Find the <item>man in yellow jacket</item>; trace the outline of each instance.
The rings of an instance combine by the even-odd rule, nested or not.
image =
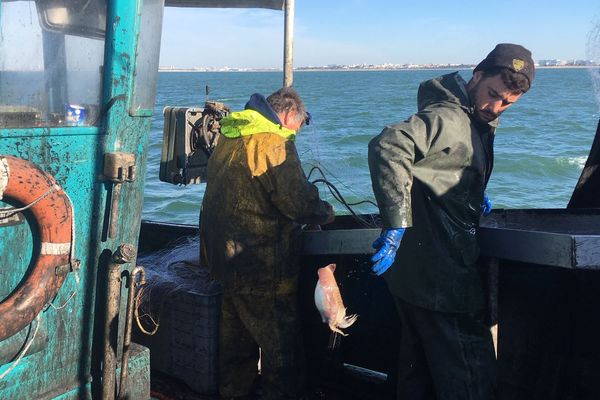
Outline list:
[[[266,99],[260,94],[253,94],[243,111],[232,113],[221,121],[221,135],[217,146],[209,161],[207,185],[202,205],[201,226],[202,253],[209,265],[212,276],[222,284],[223,292],[221,310],[219,352],[220,394],[225,398],[243,397],[249,393],[257,374],[258,348],[261,348],[261,383],[264,399],[302,399],[304,389],[302,353],[297,298],[299,267],[300,224],[323,224],[333,221],[333,211],[329,203],[320,200],[317,188],[308,181],[302,169],[294,141],[297,133],[308,117],[302,101],[293,88],[281,88]]]

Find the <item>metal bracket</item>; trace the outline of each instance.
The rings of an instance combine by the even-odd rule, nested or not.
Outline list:
[[[112,152],[104,154],[104,161],[103,176],[104,180],[109,181],[114,183],[112,197],[108,233],[108,238],[116,238],[117,224],[119,214],[119,210],[121,186],[124,182],[133,182],[136,178],[136,162],[135,155],[131,153]]]
[[[131,153],[112,152],[104,154],[104,163],[103,174],[104,180],[110,181],[115,183],[132,182],[136,180],[136,162],[135,155]]]
[[[74,259],[69,263],[61,265],[55,267],[55,274],[58,276],[64,276],[68,274],[70,272],[78,271],[80,268],[81,263],[79,259]]]
[[[66,276],[71,270],[71,266],[69,262],[68,264],[64,264],[56,267],[55,270],[55,274],[58,276]]]

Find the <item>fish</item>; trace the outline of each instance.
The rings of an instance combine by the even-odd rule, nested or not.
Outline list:
[[[315,304],[321,316],[323,323],[327,323],[331,330],[344,336],[348,336],[341,330],[351,326],[358,318],[357,314],[346,316],[346,310],[334,274],[336,268],[336,264],[330,264],[317,270],[319,278],[316,285],[314,294]]]

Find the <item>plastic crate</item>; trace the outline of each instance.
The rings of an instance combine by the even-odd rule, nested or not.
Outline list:
[[[216,394],[218,390],[218,328],[221,297],[220,293],[206,294],[191,290],[181,290],[165,294],[153,293],[154,300],[162,296],[160,300],[164,300],[160,317],[160,326],[156,334],[152,336],[144,335],[136,325],[133,334],[133,340],[150,348],[151,368],[182,380],[193,390],[202,394]]]

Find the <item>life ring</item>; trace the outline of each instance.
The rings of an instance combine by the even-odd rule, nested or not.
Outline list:
[[[65,279],[72,258],[73,222],[73,212],[70,199],[57,183],[53,176],[42,170],[36,165],[23,159],[11,156],[0,155],[0,200],[7,198],[27,206],[36,220],[39,227],[39,240],[41,244],[35,263],[30,273],[12,293],[0,303],[0,341],[12,336],[28,325],[57,294]]]

